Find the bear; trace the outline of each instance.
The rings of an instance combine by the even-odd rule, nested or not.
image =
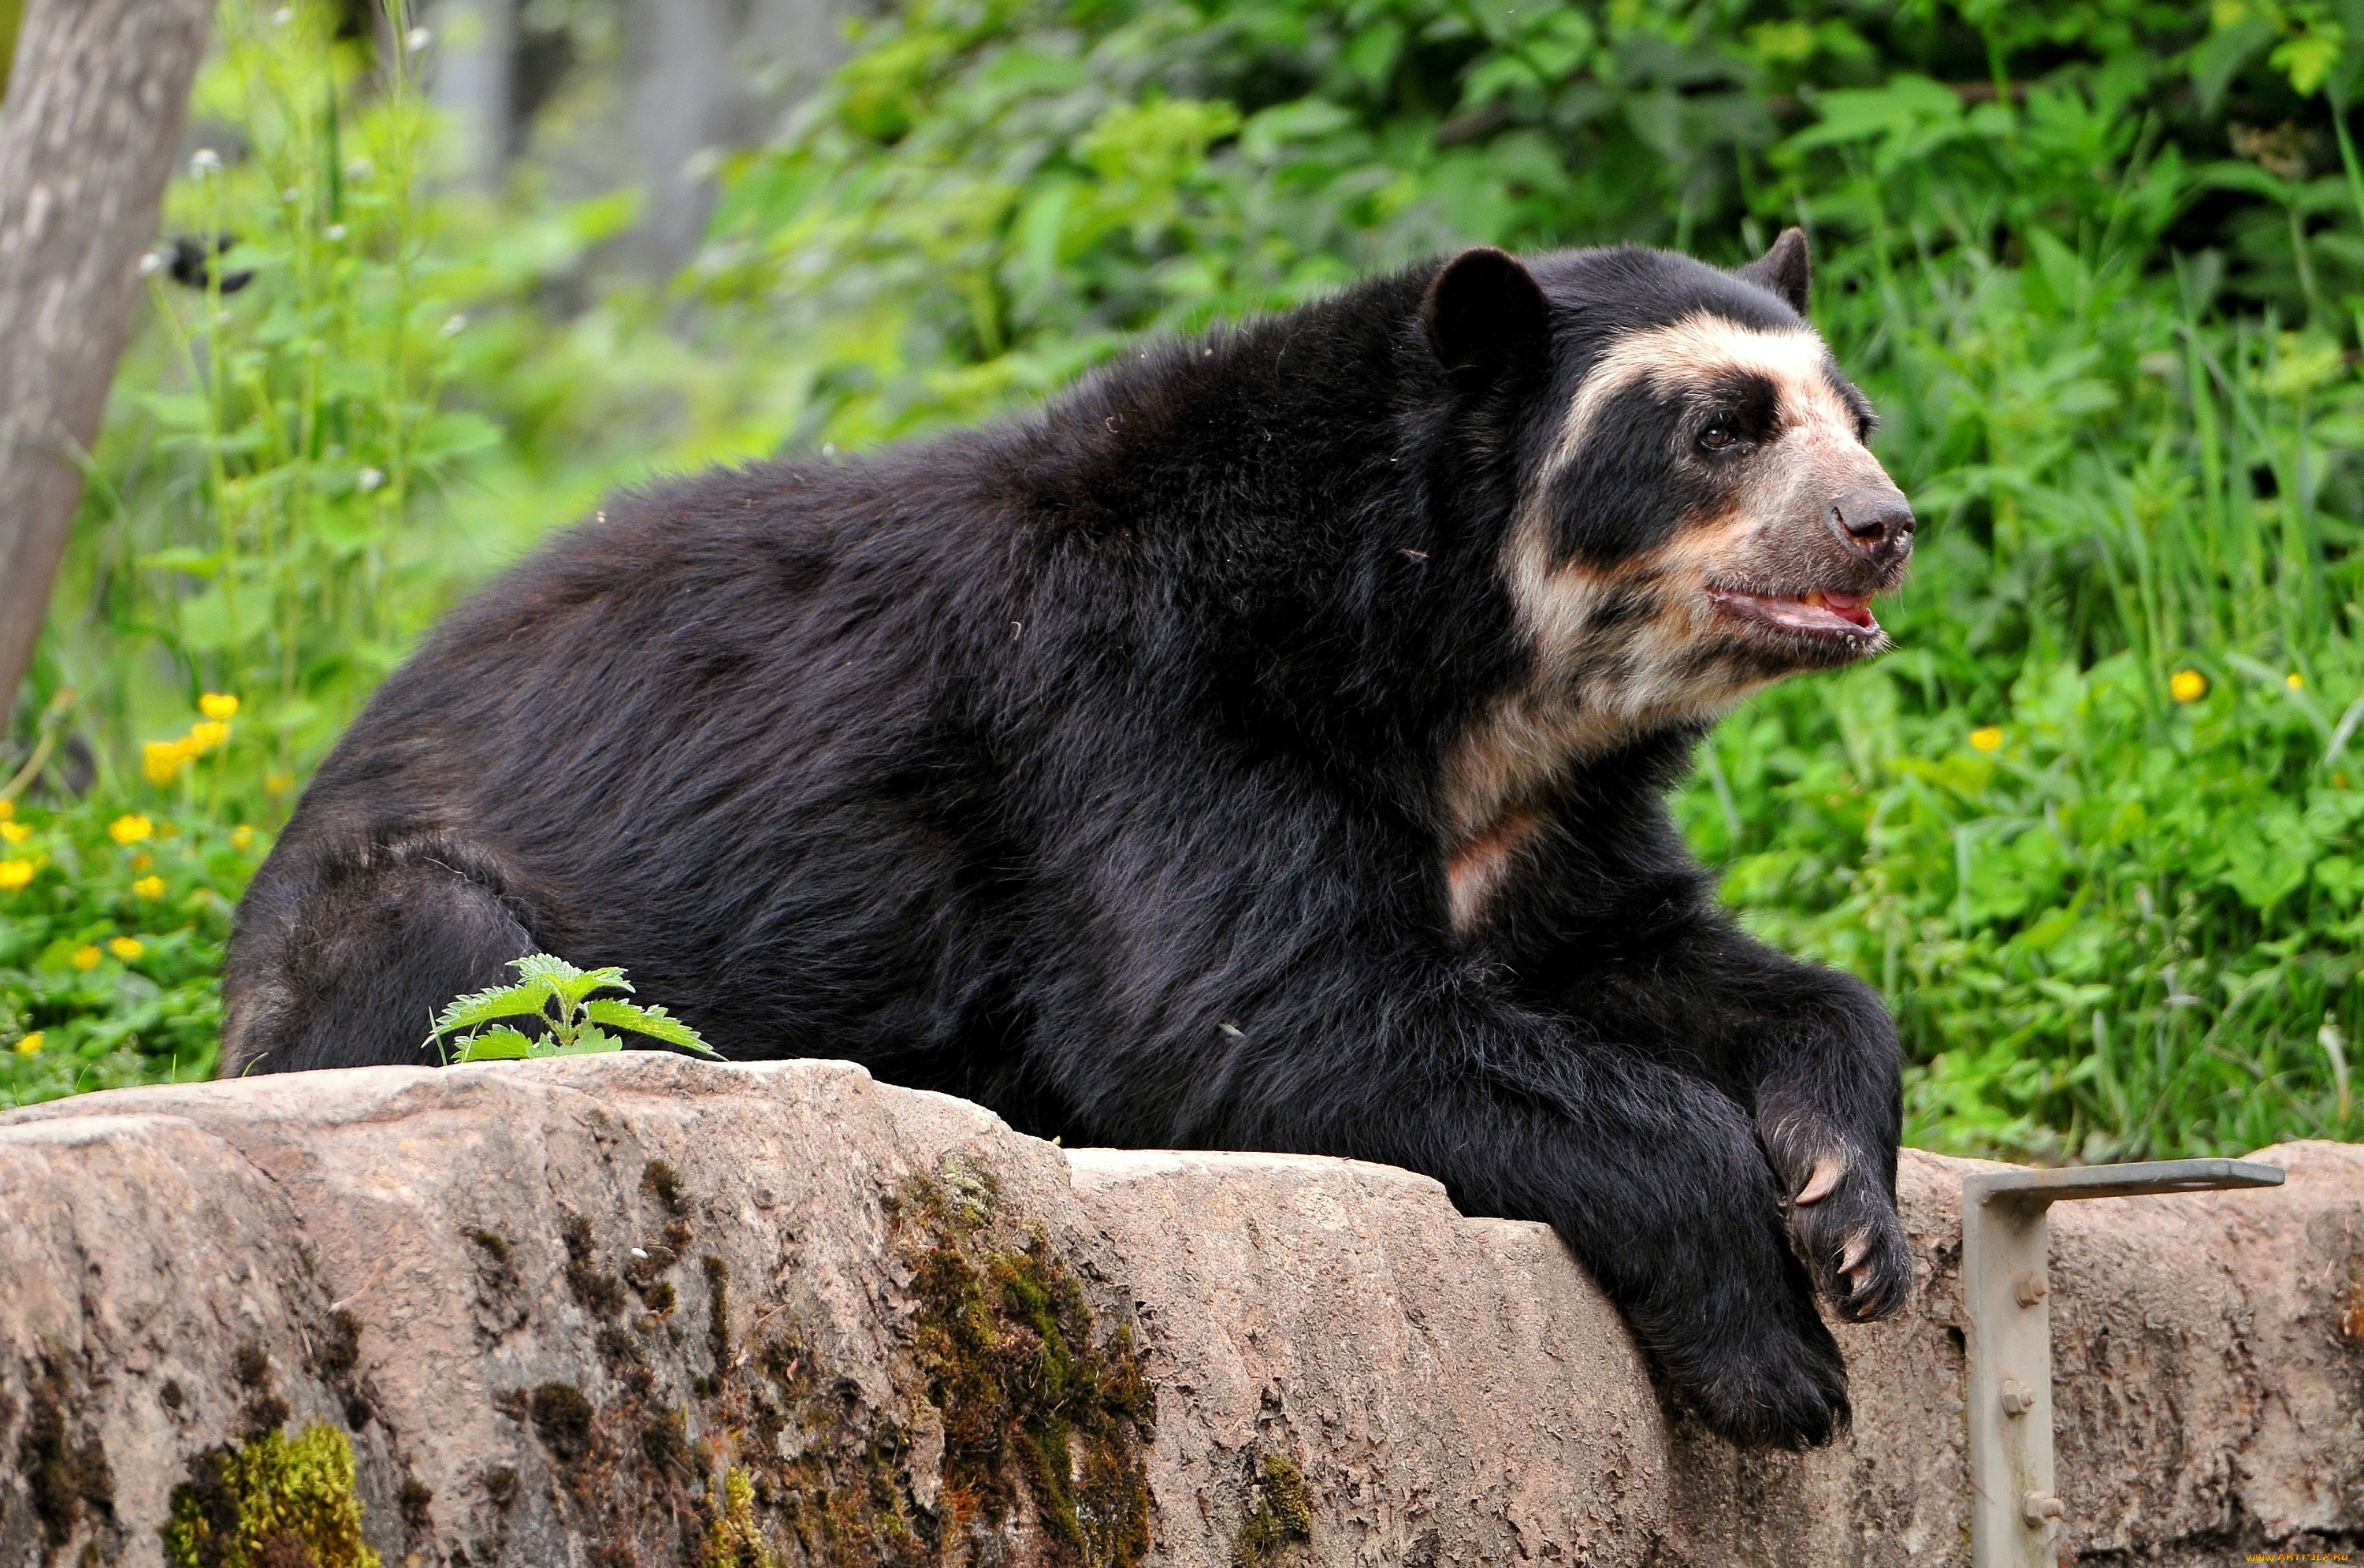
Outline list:
[[[1790,674],[1845,667],[1889,646],[1871,605],[1905,573],[1914,513],[1868,446],[1875,415],[1807,319],[1810,251],[1796,229],[1737,271],[1636,246],[1516,255],[1485,247],[1367,280],[1288,311],[1127,350],[1035,412],[854,457],[749,462],[625,494],[466,601],[388,679],[319,768],[240,906],[226,962],[223,1074],[434,1061],[430,1015],[535,951],[628,973],[731,1060],[850,1057],[885,1081],[979,1100],[1021,1130],[1076,1142],[1350,1155],[1433,1175],[1465,1213],[1548,1222],[1615,1304],[1676,1396],[1738,1443],[1821,1444],[1850,1418],[1843,1359],[1816,1298],[1850,1321],[1896,1311],[1912,1277],[1894,1195],[1901,1103],[1899,1035],[1874,991],[1751,940],[1720,908],[1666,806],[1707,728],[1745,695]]]

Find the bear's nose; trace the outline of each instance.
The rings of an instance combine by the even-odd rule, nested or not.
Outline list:
[[[1909,547],[1917,520],[1904,495],[1892,487],[1854,489],[1841,495],[1829,508],[1828,518],[1835,532],[1850,545],[1875,558],[1893,555]]]

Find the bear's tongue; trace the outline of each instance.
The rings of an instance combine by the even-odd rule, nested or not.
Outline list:
[[[1873,617],[1869,608],[1870,595],[1818,590],[1805,595],[1801,602],[1807,606],[1825,608],[1857,626],[1868,628],[1873,624]]]

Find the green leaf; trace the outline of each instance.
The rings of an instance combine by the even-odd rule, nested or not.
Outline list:
[[[548,979],[537,977],[519,985],[462,995],[447,1006],[436,1019],[429,1038],[438,1038],[497,1018],[540,1016],[554,992]]]
[[[497,1027],[461,1040],[452,1060],[455,1063],[527,1059],[538,1053],[535,1042],[514,1028]]]
[[[611,966],[586,972],[554,955],[536,952],[510,962],[523,979],[546,982],[552,988],[552,994],[563,999],[571,1008],[589,994],[603,989],[633,990],[623,978],[625,970]]]
[[[175,571],[204,578],[211,578],[218,572],[221,562],[220,552],[201,550],[186,546],[176,546],[144,554],[137,558],[136,564],[143,570]]]
[[[2190,74],[2203,114],[2213,117],[2233,81],[2258,54],[2274,43],[2278,32],[2269,19],[2246,11],[2227,25],[2219,27],[2188,55]]]
[[[580,1034],[574,1044],[549,1049],[538,1054],[549,1057],[565,1057],[618,1052],[624,1049],[621,1041],[596,1029],[585,1028]]]
[[[611,966],[589,972],[578,971],[555,982],[560,994],[569,1006],[579,1005],[592,993],[606,989],[630,991],[634,988],[623,978],[625,970]]]
[[[719,1060],[720,1054],[712,1050],[694,1029],[669,1016],[662,1006],[641,1006],[616,1000],[601,999],[589,1002],[585,1008],[585,1017],[592,1021],[627,1029]]]
[[[571,1055],[609,1052],[623,1050],[622,1043],[614,1037],[592,1026],[585,1025],[579,1031],[574,1042],[551,1053]]]

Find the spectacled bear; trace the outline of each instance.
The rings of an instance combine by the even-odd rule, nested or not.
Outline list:
[[[1848,1417],[1843,1362],[1813,1294],[1853,1320],[1897,1309],[1912,1266],[1892,1196],[1901,1106],[1894,1026],[1863,984],[1767,950],[1721,914],[1663,803],[1713,718],[1767,682],[1858,662],[1888,645],[1869,604],[1904,573],[1914,516],[1867,445],[1874,414],[1807,321],[1808,249],[1796,230],[1737,273],[1639,247],[1513,256],[1478,248],[1263,320],[1132,350],[1031,416],[843,461],[763,462],[654,485],[557,540],[455,612],[383,688],[319,770],[240,907],[227,966],[224,1074],[423,1061],[429,1013],[530,951],[618,965],[731,1058],[853,1057],[887,1081],[959,1094],[1069,1142],[1305,1151],[1391,1162],[1439,1177],[1464,1211],[1551,1222],[1671,1379],[1718,1429],[1741,1441],[1818,1443]]]

